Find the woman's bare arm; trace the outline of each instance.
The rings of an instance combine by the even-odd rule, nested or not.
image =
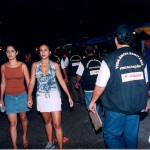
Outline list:
[[[0,103],[3,103],[3,97],[5,92],[6,84],[4,72],[4,68],[5,68],[3,64],[1,67],[1,90],[0,94],[1,92]]]
[[[73,107],[73,101],[70,94],[67,86],[62,76],[60,68],[58,64],[59,63],[54,62],[54,64],[56,71],[56,76],[61,86],[65,92],[68,97],[69,103],[70,103],[70,107]]]
[[[28,88],[28,107],[30,107],[31,108],[33,104],[32,98],[32,94],[34,87],[36,79],[36,70],[37,62],[36,62],[32,64],[31,72],[31,76]]]

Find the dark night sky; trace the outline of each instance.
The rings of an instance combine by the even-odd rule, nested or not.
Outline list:
[[[149,21],[150,15],[150,0],[0,0],[0,38],[4,41],[13,40],[23,45],[29,45],[37,43],[41,40],[54,41],[61,38],[69,39],[73,39],[77,38],[86,37],[98,36],[106,34],[110,32],[114,29],[116,25],[123,23],[127,23],[130,25],[141,24]]]

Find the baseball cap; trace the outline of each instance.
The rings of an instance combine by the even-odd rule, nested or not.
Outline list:
[[[124,24],[117,26],[115,32],[115,34],[122,35],[125,33],[127,33],[131,31],[129,26],[127,24]]]

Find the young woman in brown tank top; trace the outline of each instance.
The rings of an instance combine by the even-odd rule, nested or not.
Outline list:
[[[1,66],[1,79],[2,77],[1,84],[1,92],[0,103],[4,104],[6,108],[6,112],[10,125],[10,133],[13,146],[14,149],[17,149],[17,115],[18,113],[22,124],[23,130],[23,137],[22,135],[23,141],[23,147],[26,148],[28,147],[27,131],[28,127],[28,123],[27,116],[26,112],[30,110],[27,106],[27,94],[25,89],[24,80],[25,77],[26,84],[28,88],[29,80],[29,73],[26,65],[23,63],[19,61],[18,61],[16,57],[18,53],[14,47],[15,46],[7,46],[6,51],[6,55],[8,59],[8,62],[7,62]],[[3,99],[4,96],[4,101]],[[5,97],[4,95],[5,93]]]

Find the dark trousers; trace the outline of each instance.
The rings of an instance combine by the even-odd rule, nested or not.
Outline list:
[[[108,148],[112,149],[121,148],[126,148],[130,149],[137,148],[138,140],[139,122],[139,115],[128,115],[121,113],[110,111],[105,111],[104,120],[104,125],[103,129],[104,139],[108,147]]]

